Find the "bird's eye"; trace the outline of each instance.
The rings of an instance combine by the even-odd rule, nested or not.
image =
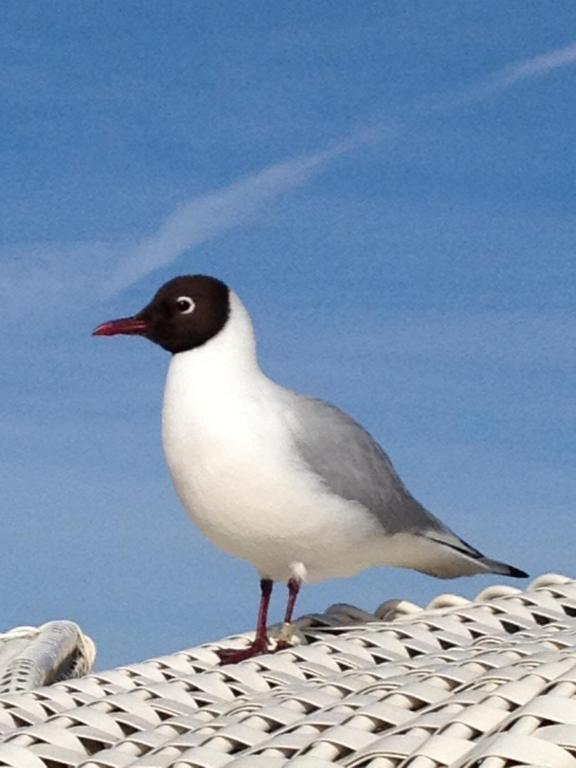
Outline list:
[[[194,301],[189,297],[185,296],[177,297],[176,304],[181,314],[188,314],[192,313],[195,307]]]

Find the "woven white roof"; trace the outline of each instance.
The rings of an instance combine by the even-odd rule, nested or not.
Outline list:
[[[550,574],[534,580],[525,591],[501,585],[484,590],[473,602],[454,596],[440,596],[424,610],[408,603],[384,604],[375,617],[341,606],[301,621],[301,646],[220,669],[211,645],[34,690],[0,696],[0,765],[21,768],[126,768],[216,768],[224,765],[233,768],[326,768],[335,764],[360,768],[435,768],[439,766],[498,768],[529,766],[576,768],[576,581]],[[233,642],[244,643],[242,635]]]

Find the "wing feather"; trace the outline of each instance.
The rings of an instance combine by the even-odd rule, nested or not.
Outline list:
[[[358,502],[378,520],[386,534],[408,533],[423,538],[437,548],[427,565],[413,567],[440,577],[450,577],[480,572],[490,572],[524,578],[526,573],[505,563],[490,559],[464,541],[417,501],[406,488],[385,452],[366,430],[351,417],[329,403],[284,390],[287,397],[286,418],[299,458],[324,483],[328,490],[347,500]]]
[[[348,500],[358,502],[377,518],[387,533],[409,532],[419,534],[435,531],[445,534],[452,533],[442,522],[420,504],[409,492],[398,475],[386,453],[367,431],[352,418],[334,406],[320,400],[290,393],[289,414],[290,428],[299,457],[314,473],[320,477],[330,491]],[[461,545],[460,540],[454,536],[454,543]]]

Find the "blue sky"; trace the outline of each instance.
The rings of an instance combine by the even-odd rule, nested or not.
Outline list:
[[[575,148],[576,8],[572,2],[429,0],[406,2],[217,2],[5,2],[1,15],[0,267],[2,428],[0,435],[4,557],[1,628],[59,618],[76,619],[97,642],[99,668],[168,652],[254,626],[257,580],[250,567],[215,550],[190,524],[173,493],[160,446],[160,409],[167,354],[140,339],[91,339],[95,324],[139,309],[163,281],[177,274],[203,272],[223,277],[240,293],[254,316],[264,369],[280,382],[335,402],[359,418],[385,446],[412,492],[474,546],[536,574],[548,571],[574,572],[573,516],[576,504],[575,305]],[[424,603],[443,590],[471,596],[497,579],[488,577],[442,582],[409,571],[381,570],[304,589],[299,612],[320,610],[332,602],[352,602],[368,609],[391,597]],[[285,596],[279,586],[271,618],[280,618]]]

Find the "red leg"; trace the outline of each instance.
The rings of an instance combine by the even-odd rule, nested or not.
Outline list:
[[[268,652],[267,618],[270,599],[273,587],[273,582],[269,579],[261,579],[260,584],[261,592],[261,596],[256,629],[256,635],[253,642],[246,648],[236,649],[219,649],[216,652],[220,660],[221,665],[234,663]]]
[[[283,630],[289,630],[292,623],[293,612],[299,592],[301,583],[299,580],[292,578],[288,582],[288,598],[283,625],[284,623]],[[281,636],[281,637],[276,646],[276,650],[281,650],[288,647],[288,641]]]
[[[288,589],[289,595],[284,620],[284,624],[291,624],[294,609],[297,597],[299,593],[301,582],[293,578],[288,581]]]

